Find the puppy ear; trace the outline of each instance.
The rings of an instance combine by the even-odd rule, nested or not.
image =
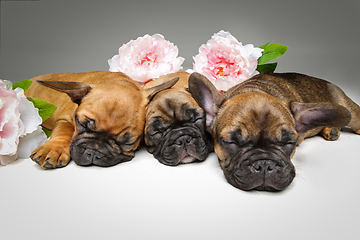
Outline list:
[[[79,104],[81,103],[82,98],[90,92],[91,88],[90,84],[81,82],[77,82],[57,81],[43,81],[37,80],[38,83],[46,87],[52,88],[53,89],[57,91],[66,93],[71,99],[74,103]]]
[[[177,77],[172,79],[157,86],[151,88],[145,89],[143,89],[143,91],[147,97],[149,102],[151,99],[158,93],[163,90],[168,89],[175,85],[179,80],[181,78]]]
[[[344,107],[338,104],[321,102],[319,103],[306,103],[293,102],[291,105],[291,111],[294,117],[295,121],[295,128],[298,133],[302,134],[311,129],[318,127],[344,127],[350,122],[351,118],[351,113]]]
[[[221,106],[225,99],[225,98],[206,77],[201,74],[195,72],[190,75],[188,82],[189,87],[189,91],[201,108],[205,111],[206,115],[206,122],[207,126],[210,126],[214,118],[218,112]]]

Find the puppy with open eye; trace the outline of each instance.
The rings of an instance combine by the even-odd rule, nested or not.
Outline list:
[[[160,92],[155,95],[147,106],[146,115],[146,120],[144,132],[144,138],[147,149],[158,161],[166,165],[173,166],[183,163],[188,163],[205,160],[211,148],[210,140],[211,136],[206,132],[205,117],[205,113],[187,90],[189,74],[185,72],[178,72],[162,76],[146,84],[143,88],[151,88],[156,85],[163,84],[174,78],[179,78],[179,80],[173,87]]]
[[[142,139],[145,120],[146,105],[154,94],[175,84],[177,79],[171,80],[161,85],[146,89],[141,88],[138,84],[125,74],[118,72],[97,71],[84,73],[65,73],[47,74],[32,78],[34,84],[25,92],[26,96],[39,98],[56,105],[57,109],[51,117],[42,123],[44,127],[52,131],[51,137],[45,144],[34,150],[30,157],[44,169],[49,169],[67,166],[71,158],[78,165],[112,166],[119,163],[131,160],[139,146]]]
[[[324,80],[296,73],[266,73],[257,75],[242,83],[230,89],[224,94],[220,94],[210,81],[198,73],[193,73],[189,79],[189,90],[198,103],[206,112],[206,119],[208,130],[213,136],[215,152],[218,156],[221,167],[228,182],[239,189],[246,190],[260,190],[277,191],[282,190],[289,186],[295,176],[295,169],[290,160],[295,152],[295,146],[301,143],[305,138],[320,134],[327,140],[336,140],[339,136],[339,128],[349,126],[355,133],[360,134],[360,107],[344,94],[340,88]]]

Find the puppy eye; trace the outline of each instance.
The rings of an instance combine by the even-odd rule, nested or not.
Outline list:
[[[84,122],[80,122],[80,121],[77,115],[75,115],[75,120],[80,130],[84,131],[88,130],[93,131],[95,128],[95,121],[92,119],[88,119]]]
[[[154,117],[154,118],[150,120],[149,126],[149,133],[151,136],[157,134],[157,133],[161,133],[165,131],[169,126],[169,124],[164,121],[161,117]]]
[[[197,121],[199,115],[196,109],[192,108],[189,108],[188,104],[184,104],[180,107],[183,109],[185,118],[186,120],[192,122],[196,122],[196,119]]]
[[[282,146],[285,151],[285,152],[287,155],[291,155],[291,154],[295,148],[296,147],[296,143],[297,141],[290,140],[288,141]]]
[[[154,136],[159,135],[163,132],[157,131],[155,132],[150,133],[148,134],[152,137],[156,137]]]
[[[148,131],[148,133],[150,136],[154,136],[158,134],[161,134],[167,130],[167,129],[168,128],[163,125],[158,126],[160,125],[156,126],[151,127]]]
[[[280,134],[281,138],[277,140],[279,141],[278,142],[282,143],[284,145],[288,145],[288,144],[292,145],[296,144],[296,134],[295,134],[292,132],[288,130],[284,129],[281,130],[281,136]]]
[[[224,144],[237,144],[234,140],[228,139],[220,138],[220,141]]]
[[[86,120],[84,123],[79,122],[79,123],[85,130],[90,131],[94,131],[95,129],[95,121],[91,119]]]
[[[140,139],[141,141],[142,135],[138,136],[135,140],[133,139],[129,139],[125,142],[121,143],[119,143],[119,145],[123,151],[129,151],[133,150],[134,145],[136,145],[137,144]]]
[[[197,118],[193,121],[196,122],[201,122],[205,120],[205,116],[202,116]]]
[[[206,128],[205,121],[205,117],[200,117],[198,118],[193,122],[195,125],[199,127],[199,129],[204,129]]]
[[[122,134],[121,134],[119,142],[122,144],[131,145],[131,143],[133,143],[132,139],[132,135],[130,133],[126,132]]]
[[[292,146],[296,144],[296,141],[292,140],[286,140],[284,141],[276,142],[272,142],[276,145],[279,145],[283,147],[290,146]]]
[[[288,140],[290,141],[287,141],[285,145],[296,145],[296,141],[292,140]]]
[[[95,121],[91,119],[92,120],[89,120],[86,124],[87,128],[91,130],[94,130],[95,128]]]

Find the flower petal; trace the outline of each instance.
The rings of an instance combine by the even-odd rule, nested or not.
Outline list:
[[[11,81],[5,80],[1,80],[0,78],[0,88],[2,88],[6,90],[12,90],[12,85]]]
[[[33,103],[29,101],[24,97],[23,97],[21,98],[20,99],[19,110],[20,114],[20,118],[22,122],[24,125],[24,131],[22,135],[27,135],[25,134],[31,133],[37,129],[40,124],[41,126],[42,120],[43,119],[39,116],[38,109],[34,107]]]
[[[110,59],[108,61],[109,67],[109,71],[112,72],[119,72],[119,68],[120,64],[119,59],[119,55],[115,55]]]
[[[13,155],[0,155],[0,164],[3,165],[7,165],[12,162],[13,162],[17,159],[17,155],[15,154]]]
[[[18,144],[19,136],[21,133],[19,127],[20,114],[19,113],[16,108],[10,118],[8,122],[4,124],[2,129],[0,132],[0,155],[12,155],[16,153]]]
[[[255,60],[256,60],[262,56],[262,52],[265,50],[260,48],[255,48],[253,44],[248,44],[244,46],[246,48],[249,58],[250,61]]]
[[[0,131],[2,131],[3,125],[7,123],[13,114],[19,103],[19,102],[16,96],[16,92],[12,90],[5,90],[2,88],[0,88],[0,97],[1,101],[0,116]]]
[[[18,153],[18,159],[27,158],[28,158],[33,150],[38,147],[45,143],[47,140],[47,138],[44,132],[40,126],[38,126],[34,131],[24,136],[19,139],[18,150],[17,155]]]

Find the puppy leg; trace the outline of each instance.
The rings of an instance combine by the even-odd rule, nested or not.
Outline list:
[[[66,166],[70,160],[70,144],[73,134],[74,130],[74,126],[70,123],[66,121],[60,121],[56,123],[51,136],[49,140],[44,144],[33,151],[30,157],[33,161],[39,164],[42,168],[46,169],[50,169],[62,167]]]
[[[337,140],[340,136],[340,132],[338,128],[332,127],[326,127],[321,130],[320,135],[324,137],[327,140],[333,141]]]
[[[343,106],[347,108],[351,114],[351,119],[347,126],[351,128],[355,133],[360,134],[360,108],[358,104],[357,104],[348,97],[342,90],[337,87],[333,86],[331,90],[332,90],[333,94],[333,98],[337,101],[336,102]]]
[[[350,123],[348,125],[355,133],[360,134],[360,107],[355,103],[351,100],[349,98],[348,103],[348,108],[351,113],[352,116],[351,117]]]

